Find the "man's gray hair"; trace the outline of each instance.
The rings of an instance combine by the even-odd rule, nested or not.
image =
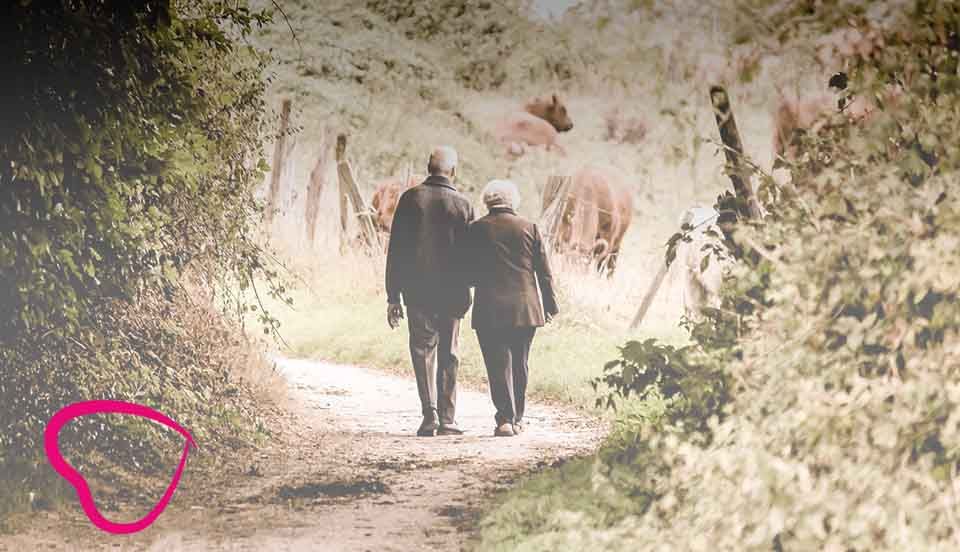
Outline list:
[[[439,146],[434,148],[430,156],[428,164],[428,173],[431,175],[451,175],[458,162],[458,155],[456,150],[449,146]]]
[[[520,196],[518,188],[512,181],[503,179],[490,180],[482,192],[483,203],[490,209],[501,207],[505,207],[515,209],[519,206]]]

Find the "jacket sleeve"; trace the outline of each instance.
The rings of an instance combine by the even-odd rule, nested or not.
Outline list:
[[[404,193],[399,199],[391,226],[388,247],[385,271],[385,287],[389,304],[401,304],[402,291],[406,284],[406,280],[409,273],[409,265],[412,255],[412,238],[414,230],[411,209],[408,196]]]
[[[478,280],[478,268],[477,257],[478,251],[477,232],[472,222],[466,232],[462,245],[459,249],[459,259],[458,264],[462,280],[467,287],[476,287]]]
[[[535,242],[534,247],[534,268],[542,296],[544,313],[550,316],[555,316],[559,311],[553,283],[553,277],[545,245],[538,228],[535,223],[533,226],[533,233]]]
[[[475,287],[476,283],[476,246],[475,231],[473,224],[475,221],[475,213],[472,205],[468,205],[466,213],[466,224],[464,228],[463,234],[457,248],[458,252],[457,267],[462,282],[468,287]]]

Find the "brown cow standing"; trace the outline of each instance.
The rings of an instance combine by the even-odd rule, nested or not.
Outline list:
[[[586,165],[574,174],[568,198],[561,219],[557,236],[553,237],[554,246],[561,251],[592,258],[598,270],[606,272],[608,276],[613,274],[624,236],[633,216],[633,195],[626,185],[626,177],[619,171],[611,167]],[[545,189],[543,199],[543,209],[547,208],[556,196],[557,190]]]
[[[799,137],[802,132],[815,132],[828,121],[829,116],[842,112],[848,121],[861,122],[869,119],[880,106],[875,99],[861,94],[850,98],[848,92],[836,94],[847,89],[847,78],[846,69],[854,55],[865,57],[869,56],[882,46],[882,36],[876,29],[866,27],[839,29],[823,37],[817,46],[817,58],[823,68],[836,72],[828,79],[824,77],[833,94],[818,94],[807,98],[789,97],[777,85],[779,99],[774,115],[774,134],[773,139],[774,169],[784,165],[784,161],[792,162],[797,159]],[[882,103],[888,105],[895,104],[901,91],[898,86],[888,86],[882,92]]]
[[[526,103],[523,111],[510,112],[496,125],[495,134],[497,139],[506,149],[507,155],[514,158],[524,155],[527,146],[545,146],[547,151],[556,150],[565,156],[565,150],[557,141],[558,133],[570,131],[574,126],[566,107],[555,93],[550,96],[533,98]]]
[[[829,123],[829,117],[841,113],[848,121],[861,122],[868,120],[879,108],[876,103],[861,96],[842,99],[840,95],[832,94],[820,94],[801,99],[794,97],[788,97],[781,92],[774,116],[774,127],[773,144],[774,158],[773,169],[784,166],[784,161],[793,162],[798,158],[799,139],[802,133],[811,132],[815,133],[824,125]],[[898,90],[891,88],[885,91],[883,101],[889,104],[897,101]]]
[[[403,192],[416,185],[421,180],[411,174],[404,186],[403,177],[395,176],[383,179],[376,184],[374,193],[371,200],[371,206],[376,215],[377,226],[383,232],[389,233],[398,201]]]
[[[783,165],[785,161],[793,161],[797,158],[800,132],[816,131],[814,124],[824,115],[837,105],[835,97],[827,94],[823,94],[803,99],[789,98],[781,94],[774,115],[774,124],[773,143],[774,161],[773,168],[778,168]]]

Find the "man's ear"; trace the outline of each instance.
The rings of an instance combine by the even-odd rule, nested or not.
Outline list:
[[[556,106],[559,104],[558,98],[556,93],[555,92],[552,96],[553,105]]]
[[[452,169],[451,167],[450,178],[451,176],[451,181],[456,178],[457,172],[457,168],[455,165]]]

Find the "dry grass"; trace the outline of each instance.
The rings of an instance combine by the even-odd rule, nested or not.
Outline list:
[[[287,390],[285,381],[268,357],[272,345],[255,332],[237,326],[233,320],[225,319],[225,314],[208,286],[189,278],[184,288],[183,300],[189,303],[188,308],[182,309],[180,324],[184,333],[195,340],[211,344],[207,350],[208,362],[226,367],[231,381],[246,389],[266,405],[282,406],[287,400]]]

